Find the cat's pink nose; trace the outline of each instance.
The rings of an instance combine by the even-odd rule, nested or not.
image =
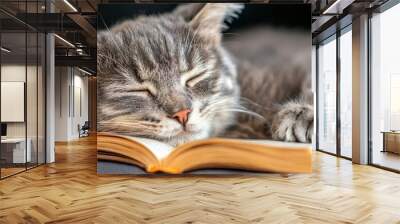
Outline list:
[[[175,119],[184,126],[185,126],[186,123],[188,119],[189,113],[192,111],[189,109],[185,109],[183,110],[182,110],[174,114],[174,115],[171,117]]]

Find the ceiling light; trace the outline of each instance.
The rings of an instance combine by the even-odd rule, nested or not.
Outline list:
[[[63,42],[69,46],[73,48],[75,48],[75,45],[65,39],[60,36],[56,34],[53,35]]]
[[[90,76],[94,75],[93,74],[85,70],[78,67],[78,71],[79,70],[84,73]]]
[[[339,14],[343,13],[343,10],[354,2],[356,0],[337,0],[331,4],[327,9],[326,8],[322,14]]]
[[[1,47],[1,49],[0,47],[1,51],[3,51],[7,53],[10,53],[12,51],[4,47]]]
[[[78,12],[78,10],[67,0],[63,0],[65,4],[69,6],[69,8],[71,8],[74,12]]]
[[[83,55],[84,54],[83,49],[79,48],[77,48],[76,51],[78,55]]]

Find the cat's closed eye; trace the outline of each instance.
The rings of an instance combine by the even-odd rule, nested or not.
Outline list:
[[[144,82],[137,86],[134,86],[128,89],[127,92],[128,92],[141,95],[145,95],[153,97],[156,96],[157,92],[155,87],[151,83],[145,82]]]
[[[191,70],[186,72],[182,72],[181,79],[182,85],[189,86],[187,87],[192,87],[196,85],[199,82],[208,76],[207,70],[195,68]]]
[[[155,96],[147,89],[131,89],[126,92],[128,92],[142,95],[145,94],[149,95],[150,96]]]

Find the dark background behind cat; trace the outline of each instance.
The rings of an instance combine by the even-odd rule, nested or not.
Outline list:
[[[239,17],[233,20],[228,29],[223,32],[228,33],[236,32],[242,28],[247,28],[250,26],[266,25],[280,28],[299,29],[297,30],[309,31],[311,28],[311,11],[310,6],[302,4],[296,5],[275,5],[253,4],[246,4],[246,7],[241,12]],[[140,15],[144,15],[159,14],[165,12],[170,12],[178,6],[178,4],[136,4],[134,8],[131,4],[127,4],[99,5],[98,29],[102,30],[126,19],[132,19]]]

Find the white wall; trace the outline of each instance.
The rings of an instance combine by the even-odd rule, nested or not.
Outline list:
[[[55,70],[55,141],[67,141],[69,137],[68,138],[69,126],[68,122],[69,112],[69,105],[68,101],[69,101],[68,91],[70,80],[69,71],[69,67],[56,67]]]
[[[76,74],[76,69],[75,71],[73,87],[74,85],[74,93],[73,91],[74,96],[72,96],[74,100],[71,104],[75,106],[72,109],[72,116],[71,125],[72,129],[71,131],[71,135],[75,138],[79,137],[78,126],[79,125],[83,126],[82,125],[86,122],[84,121],[88,121],[88,80],[87,76],[82,76],[81,74],[83,73]]]
[[[83,125],[85,121],[88,121],[88,78],[81,72],[75,68],[69,67],[56,67],[56,80],[55,87],[56,85],[55,98],[55,141],[69,141],[79,138],[78,125]]]

